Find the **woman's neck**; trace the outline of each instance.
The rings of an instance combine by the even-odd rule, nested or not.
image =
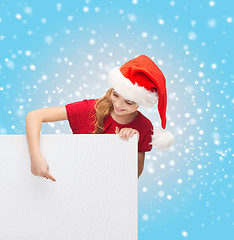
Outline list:
[[[117,122],[121,124],[127,124],[131,122],[137,117],[138,113],[136,110],[134,113],[127,114],[125,115],[121,115],[121,116],[116,114],[113,109],[110,113],[113,119]]]

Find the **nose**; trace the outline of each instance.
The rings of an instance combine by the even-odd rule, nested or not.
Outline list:
[[[124,103],[125,100],[123,99],[118,99],[116,102],[116,107],[122,109],[123,109]]]

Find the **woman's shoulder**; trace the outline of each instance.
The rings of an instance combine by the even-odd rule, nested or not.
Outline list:
[[[153,128],[152,122],[151,122],[149,118],[147,118],[144,114],[139,111],[138,112],[139,116],[137,117],[139,117],[139,121],[138,121],[140,125],[145,124],[143,125],[149,128]]]
[[[87,105],[91,105],[95,103],[98,99],[85,99],[77,101],[70,103],[71,104],[78,104]]]
[[[80,113],[81,111],[84,115],[85,112],[88,112],[94,108],[95,103],[97,99],[82,99],[84,100],[80,100],[70,103],[66,104],[65,106],[67,110],[68,111],[72,111],[73,113],[75,112]]]
[[[97,100],[99,99],[95,99],[91,98],[93,99],[86,99],[80,100],[87,103],[92,103],[96,101]]]

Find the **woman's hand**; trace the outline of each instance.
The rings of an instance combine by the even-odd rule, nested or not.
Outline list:
[[[31,172],[36,176],[44,177],[48,179],[52,179],[50,180],[55,181],[57,180],[49,173],[49,166],[47,162],[41,154],[35,156],[31,156]]]
[[[128,140],[129,138],[130,137],[131,137],[135,134],[137,134],[138,140],[139,141],[140,134],[139,133],[136,129],[128,128],[122,128],[119,132],[119,128],[116,126],[116,128],[115,133],[120,135],[120,136],[124,141],[124,139]]]

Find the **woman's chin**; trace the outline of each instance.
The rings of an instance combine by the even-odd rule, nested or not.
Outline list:
[[[120,112],[115,110],[115,113],[118,115],[123,115],[124,112]]]

